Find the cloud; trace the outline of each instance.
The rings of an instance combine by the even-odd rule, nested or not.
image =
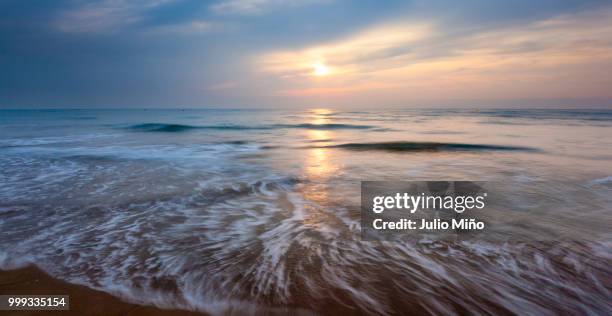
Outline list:
[[[361,94],[384,95],[395,100],[449,98],[461,99],[470,98],[492,99],[517,98],[612,98],[612,73],[612,10],[607,9],[555,17],[526,24],[472,31],[444,29],[436,22],[392,24],[376,26],[343,39],[296,50],[285,50],[268,52],[256,58],[256,66],[260,71],[281,79],[277,95],[304,97],[334,95],[354,96]],[[330,70],[326,77],[314,77],[312,66],[323,62]]]
[[[267,53],[258,58],[257,62],[266,71],[278,74],[286,78],[311,76],[315,66],[322,63],[328,65],[331,73],[336,75],[353,73],[362,71],[369,67],[372,63],[376,63],[380,66],[388,61],[401,56],[410,55],[412,48],[418,41],[428,38],[431,32],[431,26],[424,24],[393,24],[375,27],[359,33],[348,38],[335,42],[318,45],[295,51],[284,51]]]
[[[228,14],[251,15],[260,14],[278,7],[295,7],[315,3],[325,2],[325,0],[225,0],[211,6],[211,8],[215,13]]]
[[[104,0],[106,1],[91,2],[81,5],[81,6],[63,11],[55,21],[55,27],[63,32],[80,33],[93,33],[110,32],[118,30],[138,22],[142,20],[144,12],[175,1],[176,0],[153,0],[149,1],[145,0]]]
[[[287,89],[277,91],[275,95],[281,96],[304,97],[327,96],[336,96],[371,90],[375,90],[380,91],[398,87],[399,84],[374,82],[372,83],[361,83],[352,85],[329,86],[309,88]]]
[[[150,31],[155,34],[162,33],[173,33],[188,34],[209,33],[224,30],[228,28],[228,24],[214,21],[200,20],[195,20],[191,21],[181,23],[162,25],[153,27]]]

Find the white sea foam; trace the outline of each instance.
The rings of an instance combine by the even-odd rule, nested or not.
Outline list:
[[[606,177],[595,179],[590,181],[589,184],[594,185],[607,185],[612,184],[612,176],[608,176]]]
[[[592,187],[584,189],[584,181],[529,188],[543,178],[559,174],[569,179],[586,179],[569,163],[564,170],[538,158],[564,145],[555,142],[537,156],[519,152],[451,154],[447,153],[347,152],[341,148],[309,148],[311,138],[349,140],[371,137],[367,130],[313,130],[295,129],[237,131],[199,130],[173,133],[145,133],[122,129],[109,138],[45,137],[43,129],[38,137],[0,140],[0,195],[0,268],[11,269],[34,263],[55,277],[111,293],[132,302],[220,314],[354,313],[393,314],[399,310],[436,314],[564,313],[605,314],[609,309],[609,287],[610,235],[602,234],[599,240],[495,243],[484,240],[442,241],[427,237],[402,243],[361,241],[358,181],[374,179],[402,180],[451,178],[503,179],[505,192],[528,191],[534,199],[510,200],[513,212],[504,212],[504,217],[518,221],[542,198],[558,197],[559,203],[573,209],[579,203],[604,215],[597,220],[604,223],[610,195],[599,185],[610,183],[610,177],[595,179]],[[372,115],[352,112],[346,115],[334,114],[329,118],[366,122],[390,130],[377,131],[373,141],[404,139],[410,134],[436,141],[464,143],[466,139],[429,139],[439,127],[435,119],[409,113]],[[557,208],[560,220],[542,225],[553,232],[562,232],[567,208]],[[478,127],[465,133],[447,134],[443,137],[488,136]],[[504,126],[530,141],[529,126]],[[399,120],[420,131],[400,130]],[[278,150],[266,151],[263,146],[278,145]],[[305,140],[305,146],[296,146],[297,140]],[[608,171],[590,170],[590,175]]]

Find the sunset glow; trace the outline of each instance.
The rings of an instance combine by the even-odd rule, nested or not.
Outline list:
[[[318,63],[313,66],[314,70],[313,73],[315,76],[327,76],[330,72],[329,68],[324,64],[322,63]]]
[[[376,25],[339,39],[294,50],[272,51],[261,56],[256,66],[262,71],[283,78],[273,94],[304,99],[314,103],[318,100],[328,101],[331,96],[337,104],[362,102],[369,104],[375,99],[386,104],[414,102],[437,104],[452,100],[465,100],[476,99],[497,102],[501,100],[526,99],[612,98],[606,83],[612,83],[612,74],[602,72],[595,76],[587,74],[601,67],[608,69],[612,66],[612,43],[603,39],[612,37],[612,10],[554,17],[523,25],[508,26],[497,29],[484,29],[469,35],[455,38],[445,38],[449,30],[438,24],[390,24]],[[334,64],[333,79],[327,65],[323,63],[307,64],[303,62],[313,56],[324,58]],[[324,81],[307,80],[307,74],[329,79]],[[570,78],[584,78],[578,83]]]
[[[65,0],[46,1],[0,0],[0,309],[12,315],[112,316],[127,315],[289,315],[610,315],[612,233],[612,2],[599,0],[428,1],[274,0]]]
[[[552,1],[535,6],[531,2],[469,3],[451,13],[439,2],[415,1],[366,5],[361,2],[304,0],[286,1],[216,0],[212,3],[189,0],[129,1],[63,1],[42,14],[35,6],[21,20],[10,17],[11,8],[5,9],[7,22],[0,29],[6,39],[3,68],[12,79],[4,83],[2,100],[9,105],[71,106],[77,104],[132,106],[143,104],[158,106],[215,107],[242,107],[246,104],[276,107],[316,107],[320,106],[365,108],[383,106],[436,107],[473,106],[496,107],[612,105],[612,5],[604,3],[562,2]],[[64,52],[73,51],[75,47],[87,47],[83,52],[66,59]],[[50,87],[33,94],[27,92],[40,85]],[[37,82],[22,77],[26,73],[36,74]],[[23,33],[38,35],[26,39],[16,36]],[[107,51],[94,51],[97,47],[115,47]],[[519,8],[531,8],[530,14]],[[112,95],[100,91],[115,91]]]

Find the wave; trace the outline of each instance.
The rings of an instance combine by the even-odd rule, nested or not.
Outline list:
[[[191,130],[200,129],[223,130],[258,130],[271,129],[274,127],[268,126],[255,126],[233,125],[193,125],[177,124],[155,123],[145,123],[141,124],[133,125],[127,128],[129,129],[147,132],[181,132]]]
[[[592,185],[605,185],[609,186],[612,185],[612,176],[608,176],[606,177],[600,178],[589,181],[589,184]]]
[[[599,110],[595,109],[587,109],[583,110],[571,109],[541,109],[519,110],[517,109],[513,110],[507,109],[503,110],[497,109],[493,109],[489,110],[482,110],[475,112],[479,115],[493,117],[510,118],[546,119],[571,120],[598,121],[612,121],[612,111],[604,109]]]
[[[333,141],[333,139],[314,139],[312,140],[306,140],[306,142],[311,143],[328,143]]]
[[[356,143],[348,143],[336,145],[324,146],[319,146],[325,148],[341,148],[351,150],[360,151],[377,150],[382,151],[405,152],[436,151],[533,151],[536,149],[526,147],[499,145],[474,144],[456,143],[419,142],[399,141],[397,142]]]
[[[178,124],[174,124],[152,123],[142,123],[144,124],[139,124],[131,126],[130,125],[130,129],[137,130],[152,132],[180,132],[198,128],[197,126]]]
[[[241,140],[196,144],[189,146],[165,145],[153,145],[127,146],[119,145],[99,147],[85,146],[40,146],[4,147],[6,156],[0,156],[0,163],[24,163],[29,160],[31,164],[39,163],[43,166],[46,164],[55,162],[59,159],[71,162],[88,164],[95,162],[120,163],[154,161],[170,163],[197,164],[203,164],[212,168],[225,159],[234,158],[241,155],[258,153],[263,149],[261,145]],[[26,165],[27,168],[15,170],[26,172],[32,171],[33,165]],[[42,175],[55,172],[52,170],[45,170]],[[68,165],[68,169],[73,168]]]
[[[221,130],[258,130],[281,129],[288,129],[292,128],[297,129],[333,130],[344,129],[370,129],[375,128],[372,126],[365,125],[343,124],[336,123],[324,124],[312,124],[308,123],[294,124],[279,124],[255,126],[239,125],[193,125],[177,124],[155,123],[143,123],[128,127],[129,129],[146,132],[181,132],[198,129]]]
[[[279,124],[273,125],[282,128],[298,128],[309,129],[326,130],[349,129],[371,129],[375,127],[367,125],[343,124],[336,123],[320,124],[303,123],[301,124]]]
[[[112,138],[118,136],[111,134],[86,134],[82,135],[54,136],[39,137],[23,138],[16,138],[0,139],[0,148],[25,147],[30,147],[61,144],[74,143],[92,141],[96,139]]]
[[[51,166],[42,161],[40,167],[20,156],[15,163],[0,163],[3,177],[0,187],[0,268],[13,268],[33,263],[54,277],[107,292],[128,301],[174,309],[196,310],[213,314],[298,314],[294,309],[272,313],[269,309],[287,306],[310,309],[313,314],[394,314],[404,310],[419,314],[454,314],[459,308],[467,314],[524,314],[530,311],[539,314],[607,314],[609,297],[607,282],[610,244],[560,242],[523,244],[517,243],[419,241],[394,243],[362,242],[359,216],[353,197],[337,197],[347,193],[343,183],[331,183],[324,187],[297,172],[279,172],[267,165],[233,159],[229,155],[245,145],[212,144],[201,148],[211,158],[202,159],[193,145],[181,153],[176,146],[115,146],[99,152],[146,157],[177,155],[197,161],[192,167],[183,160],[172,164],[160,164],[141,161],[108,165],[63,159],[54,152]],[[311,194],[318,191],[331,194],[322,200]],[[541,292],[542,284],[547,286],[547,292]],[[66,203],[67,194],[74,196]]]

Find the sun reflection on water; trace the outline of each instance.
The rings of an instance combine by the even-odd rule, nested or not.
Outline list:
[[[304,159],[304,175],[308,180],[307,184],[302,187],[302,196],[307,200],[313,202],[313,204],[304,206],[308,211],[308,216],[304,218],[303,224],[313,226],[328,225],[330,220],[329,215],[322,207],[329,207],[333,199],[330,195],[329,181],[339,169],[337,165],[332,162],[331,157],[331,151],[327,148],[317,148],[321,143],[329,141],[335,136],[333,131],[322,129],[307,129],[305,136],[309,142],[313,144],[313,148],[309,148],[305,154]],[[332,123],[331,111],[327,109],[316,109],[311,112],[312,117],[309,121],[310,124],[317,125],[328,124]]]
[[[329,152],[327,148],[310,148],[306,156],[306,167],[305,172],[309,179],[324,181],[328,179],[337,169],[330,161]],[[306,136],[308,140],[315,144],[326,141],[333,138],[333,134],[331,130],[315,129],[311,129],[307,131]],[[319,125],[332,123],[329,114],[333,113],[328,109],[316,109],[312,111],[313,117],[310,123],[314,125]]]

